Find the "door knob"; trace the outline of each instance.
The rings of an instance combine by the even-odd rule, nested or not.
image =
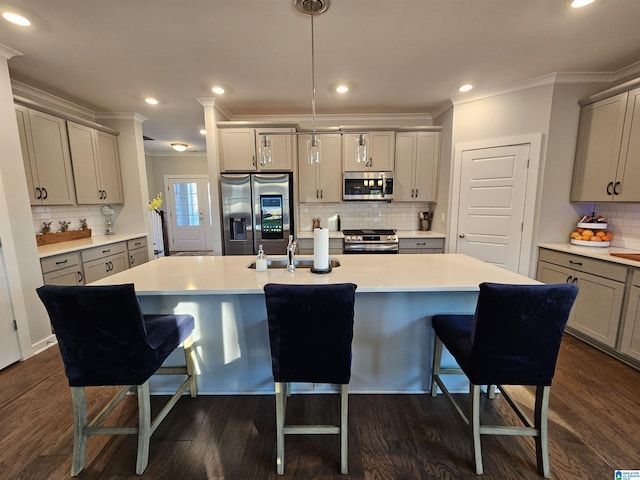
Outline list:
[[[459,236],[459,238],[465,238],[465,234],[464,233],[460,233]]]

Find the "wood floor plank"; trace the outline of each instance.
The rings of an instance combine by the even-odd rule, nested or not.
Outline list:
[[[275,403],[272,395],[182,397],[151,439],[149,467],[142,478],[157,479],[257,480],[298,479],[384,480],[407,479],[462,480],[479,478],[474,474],[470,440],[466,430],[442,395],[350,395],[349,475],[339,474],[339,442],[337,436],[287,436],[285,476],[275,475]],[[549,442],[552,477],[557,480],[613,478],[614,469],[640,469],[640,372],[567,335],[562,345],[550,398]],[[0,372],[0,479],[68,479],[70,473],[72,441],[70,393],[56,347]],[[532,438],[483,436],[482,445],[485,473],[483,480],[538,479]],[[103,480],[130,480],[141,478],[135,475],[136,437],[91,437],[88,443],[87,466],[80,478]],[[337,420],[337,395],[292,395],[288,407],[288,421],[319,423]],[[500,394],[493,401],[483,397],[481,404],[483,420],[505,423],[518,421]],[[109,422],[122,421],[135,424],[135,396],[125,398]],[[510,392],[532,416],[533,391],[530,387],[511,387]],[[96,411],[99,403],[111,393],[110,387],[89,389],[89,411]],[[153,397],[151,410],[156,411],[167,397]]]

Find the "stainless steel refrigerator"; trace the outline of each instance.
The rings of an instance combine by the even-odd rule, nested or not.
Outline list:
[[[222,217],[224,236],[224,255],[248,255],[257,254],[259,245],[263,245],[266,255],[285,255],[289,234],[293,232],[292,203],[293,195],[291,173],[258,173],[254,174],[221,174]]]

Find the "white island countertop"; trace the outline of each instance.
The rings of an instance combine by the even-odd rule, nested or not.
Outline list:
[[[146,237],[147,233],[134,233],[130,234],[99,235],[86,238],[57,243],[39,246],[38,249],[39,258],[44,258],[60,254],[68,253],[120,242],[142,237]]]
[[[163,257],[113,275],[91,284],[102,285],[124,283],[134,283],[138,295],[199,295],[222,294],[262,294],[264,285],[268,283],[301,284],[322,284],[351,282],[358,285],[358,292],[465,292],[477,291],[479,284],[486,281],[501,283],[534,284],[540,282],[461,254],[415,255],[377,255],[355,254],[330,256],[340,262],[340,266],[325,274],[313,274],[309,268],[298,267],[292,274],[284,268],[273,268],[263,273],[246,267],[254,260],[254,256],[241,256]],[[295,258],[314,258],[311,256],[299,255]],[[284,257],[269,256],[270,260]]]

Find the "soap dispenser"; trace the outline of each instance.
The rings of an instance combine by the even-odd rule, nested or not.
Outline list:
[[[256,271],[262,272],[267,271],[267,258],[264,252],[263,247],[262,245],[259,245],[259,250],[258,255],[256,259]]]

